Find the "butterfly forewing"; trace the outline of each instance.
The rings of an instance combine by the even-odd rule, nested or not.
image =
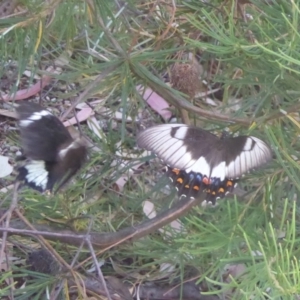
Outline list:
[[[251,136],[227,137],[220,138],[209,132],[195,127],[191,127],[184,124],[165,124],[149,128],[139,134],[137,140],[138,146],[153,152],[168,166],[168,174],[180,194],[187,196],[194,196],[199,192],[206,191],[209,196],[209,201],[214,202],[216,198],[222,197],[228,192],[232,191],[237,178],[252,169],[259,167],[263,164],[268,162],[272,157],[272,152],[268,145],[260,139]]]
[[[29,157],[35,160],[56,161],[57,157],[57,149],[66,145],[70,144],[73,140],[66,128],[63,125],[58,118],[40,106],[34,103],[24,102],[18,106],[16,110],[19,117],[20,133],[22,146],[25,156]]]
[[[224,147],[224,154],[227,155],[223,158],[226,162],[226,176],[232,178],[237,178],[249,171],[249,170],[257,168],[266,163],[272,158],[272,152],[268,145],[263,141],[255,137],[249,136],[238,136],[240,137],[228,138],[224,139],[223,143]]]

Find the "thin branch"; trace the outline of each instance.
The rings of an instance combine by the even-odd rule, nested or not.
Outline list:
[[[60,119],[62,120],[60,121],[64,121],[67,117],[77,105],[85,100],[86,96],[88,96],[92,89],[98,84],[106,77],[115,70],[121,65],[121,62],[119,62],[117,63],[111,67],[108,68],[99,75],[97,76],[95,80],[90,83],[86,88],[77,98],[72,104],[65,112]]]
[[[154,218],[146,221],[139,225],[132,227],[125,228],[117,232],[109,233],[104,233],[90,232],[90,238],[91,244],[96,248],[105,251],[110,248],[128,241],[136,240],[147,235],[168,224],[174,220],[185,215],[192,207],[200,203],[200,199],[185,199],[178,202],[171,208],[159,214]],[[49,226],[37,224],[33,225],[36,230],[22,229],[27,225],[20,220],[12,220],[9,228],[0,227],[0,232],[8,232],[8,234],[27,235],[31,235],[35,236],[40,235],[50,240],[59,241],[67,244],[79,246],[86,237],[86,234],[76,233],[69,230],[63,230],[50,228]]]

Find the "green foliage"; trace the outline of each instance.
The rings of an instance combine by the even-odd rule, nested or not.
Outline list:
[[[245,120],[249,124],[225,122],[217,117],[209,119],[190,108],[190,117],[203,127],[221,131],[227,126],[234,132],[259,136],[271,145],[275,159],[264,169],[246,175],[239,185],[248,194],[221,200],[217,208],[196,208],[183,220],[183,232],[177,232],[166,226],[170,235],[163,233],[154,234],[130,244],[122,245],[106,251],[103,256],[114,261],[114,266],[106,268],[107,273],[127,274],[131,283],[159,280],[164,283],[184,282],[192,272],[205,288],[206,293],[237,299],[295,299],[300,292],[299,249],[300,245],[299,230],[300,226],[298,198],[300,194],[299,151],[299,121],[300,43],[299,26],[300,0],[253,1],[245,6],[238,6],[237,1],[177,1],[176,11],[170,1],[157,1],[156,4],[131,0],[125,6],[118,1],[94,0],[43,1],[23,0],[22,7],[27,9],[26,13],[0,20],[0,76],[5,79],[10,68],[15,71],[9,81],[9,91],[14,92],[22,88],[22,75],[27,68],[33,73],[28,83],[33,84],[35,72],[40,75],[62,55],[71,53],[62,73],[55,78],[63,85],[75,84],[75,88],[66,93],[58,89],[52,91],[52,96],[61,99],[69,99],[78,95],[100,74],[111,66],[118,66],[115,71],[101,81],[86,98],[90,100],[102,98],[112,114],[105,117],[108,125],[103,131],[101,140],[84,128],[84,132],[99,150],[92,153],[85,170],[76,177],[76,182],[59,194],[50,197],[26,190],[21,193],[21,204],[27,219],[34,223],[50,222],[59,227],[86,230],[92,221],[92,230],[100,232],[113,232],[146,220],[141,210],[143,201],[151,199],[158,210],[169,207],[174,199],[174,192],[169,197],[160,191],[168,182],[161,180],[155,185],[150,185],[157,179],[161,166],[153,162],[148,173],[137,176],[120,191],[114,189],[112,184],[142,159],[129,157],[138,152],[134,148],[137,122],[127,123],[127,117],[136,120],[142,108],[159,123],[159,117],[150,110],[135,89],[138,84],[148,85],[157,91],[168,92],[175,97],[166,98],[176,109],[191,104],[163,82],[162,77],[178,57],[178,53],[190,51],[196,54],[205,70],[205,79],[210,84],[219,84],[222,88],[222,98],[216,111]],[[71,260],[78,249],[57,243],[51,243],[64,259]],[[27,292],[44,290],[50,277],[42,277],[28,283]],[[243,272],[237,276],[226,273],[226,266],[243,265]],[[2,295],[10,294],[4,281],[12,275],[9,270],[1,274]],[[174,271],[165,274],[158,269],[164,262],[174,266]],[[114,113],[122,111],[122,120],[114,127]],[[18,241],[36,248],[36,244],[24,239]],[[200,107],[211,112],[211,107],[202,102]],[[79,260],[85,260],[89,254],[83,251]],[[25,299],[21,291],[14,299]],[[90,268],[90,259],[83,268]],[[218,71],[210,72],[212,65]],[[248,15],[241,14],[243,8]]]

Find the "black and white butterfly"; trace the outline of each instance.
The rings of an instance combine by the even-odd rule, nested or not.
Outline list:
[[[24,165],[18,168],[19,174],[17,179],[23,181],[31,187],[39,191],[43,192],[47,190],[52,191],[54,187],[56,191],[70,179],[79,169],[83,164],[87,155],[87,149],[84,142],[81,138],[73,139],[68,131],[64,126],[61,121],[47,110],[37,104],[28,102],[23,102],[17,106],[16,110],[19,121],[21,144],[23,152]]]
[[[232,192],[238,178],[250,170],[259,167],[272,159],[272,152],[270,148],[264,141],[252,136],[224,137],[219,137],[209,132],[199,128],[188,126],[184,124],[165,124],[152,127],[145,130],[140,133],[137,138],[137,143],[139,147],[154,152],[166,165],[168,175],[181,196],[192,197],[196,197],[202,192],[206,192],[206,201],[215,204],[216,199],[224,197],[228,192]]]

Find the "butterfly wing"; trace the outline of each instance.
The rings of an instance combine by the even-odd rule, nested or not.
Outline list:
[[[233,178],[237,178],[249,171],[256,168],[260,167],[268,162],[272,159],[272,151],[268,145],[262,140],[252,136],[241,136],[235,137],[226,138],[222,140],[222,144],[224,155],[224,159],[226,162],[226,177]]]
[[[272,159],[272,154],[271,150],[267,144],[258,138],[250,136],[245,136],[226,138],[220,138],[209,132],[195,127],[191,127],[184,124],[165,124],[149,128],[139,134],[137,140],[138,146],[153,152],[163,161],[168,165],[168,172],[169,176],[179,192],[187,196],[194,196],[200,191],[206,190],[209,195],[209,201],[215,203],[215,198],[224,196],[228,191],[232,191],[236,179],[251,169],[258,167]]]
[[[19,119],[21,142],[26,160],[25,164],[19,168],[19,173],[18,180],[21,180],[31,187],[42,192],[46,190],[52,190],[57,183],[56,190],[68,181],[79,169],[83,164],[86,158],[87,150],[85,145],[81,138],[74,140],[59,119],[43,108],[36,104],[28,102],[24,102],[17,107],[17,112]]]
[[[269,161],[272,157],[272,152],[268,145],[263,141],[255,137],[249,136],[244,136],[225,138],[220,138],[209,132],[195,127],[191,127],[184,124],[164,124],[149,128],[139,134],[137,140],[138,146],[144,148],[153,152],[171,168],[176,168],[188,172],[202,173],[209,177],[217,177],[222,180],[226,177],[233,178],[237,178],[251,169],[256,168]]]
[[[153,152],[170,167],[185,170],[191,168],[196,161],[201,157],[206,157],[211,151],[213,144],[217,142],[218,138],[214,135],[204,130],[198,128],[190,127],[184,124],[164,124],[149,128],[140,133],[137,138],[137,142],[138,146]],[[202,166],[202,168],[207,169],[207,166]]]
[[[37,104],[28,102],[22,102],[16,109],[18,115],[19,121],[21,142],[24,153],[25,156],[34,160],[52,161],[56,161],[58,149],[62,148],[66,145],[72,143],[73,139],[67,130],[58,118]]]

